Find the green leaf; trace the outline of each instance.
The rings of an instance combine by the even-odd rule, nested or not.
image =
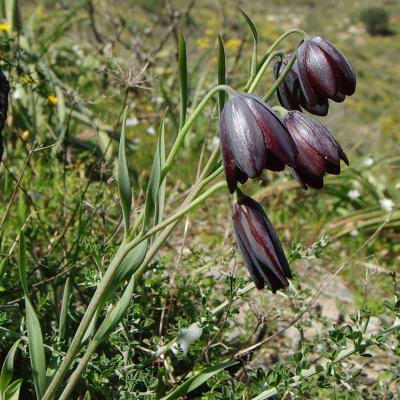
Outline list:
[[[4,399],[5,400],[18,400],[19,398],[20,388],[22,384],[23,380],[22,379],[18,379],[9,385],[6,390],[3,397]]]
[[[187,64],[186,45],[185,40],[183,35],[180,31],[178,37],[178,52],[179,72],[181,105],[180,112],[180,118],[179,129],[182,128],[186,120],[188,99],[188,94],[187,71]]]
[[[225,51],[223,42],[219,34],[218,37],[218,84],[221,85],[226,83],[226,66]],[[225,91],[220,91],[218,95],[219,97],[219,111],[221,114],[225,101],[226,95]]]
[[[219,372],[225,369],[238,363],[240,361],[233,360],[210,367],[199,373],[186,381],[180,385],[172,392],[161,400],[169,400],[180,399],[181,397],[194,390],[206,382]]]
[[[159,211],[163,212],[164,202],[163,198],[159,199],[158,197],[161,181],[161,176],[162,168],[165,162],[164,128],[165,122],[165,114],[161,124],[160,131],[157,146],[154,157],[153,164],[148,184],[146,196],[145,212],[143,224],[143,230],[148,226],[153,215],[154,211],[156,211],[156,215],[161,215]],[[161,199],[162,204],[158,203]]]
[[[61,310],[60,314],[59,327],[59,339],[63,339],[66,331],[67,323],[67,313],[72,293],[72,286],[70,278],[68,277],[65,284],[63,294]]]
[[[163,218],[165,202],[165,197],[166,179],[163,179],[159,187],[158,192],[158,197],[156,213],[156,223],[158,224],[162,222]],[[166,158],[165,151],[165,113],[164,118],[162,122],[160,130],[160,134],[158,144],[159,155],[160,165],[160,170],[162,171],[164,167]]]
[[[24,233],[21,229],[20,236],[19,270],[21,283],[25,297],[26,319],[28,338],[28,344],[32,369],[34,385],[37,398],[40,400],[45,391],[46,381],[46,367],[45,356],[42,333],[39,321],[35,311],[29,299],[29,295],[27,279],[26,243]]]
[[[26,317],[28,336],[28,344],[31,364],[36,395],[38,400],[42,398],[46,388],[46,367],[45,356],[42,333],[38,317],[30,301],[26,295],[25,297]]]
[[[17,349],[20,342],[20,340],[17,340],[8,352],[6,357],[3,363],[0,376],[0,393],[4,393],[5,390],[9,383],[11,382],[13,374],[13,370],[15,355]]]
[[[126,121],[127,109],[126,107],[123,118],[121,135],[119,147],[118,164],[118,185],[122,209],[124,222],[125,236],[129,230],[129,222],[131,207],[132,196],[132,192],[128,168],[126,160],[125,145],[125,133]]]
[[[117,271],[113,279],[113,282],[110,288],[109,293],[104,297],[108,298],[109,296],[115,288],[123,283],[123,281],[132,275],[141,264],[146,256],[148,244],[148,240],[144,240],[131,250],[130,251],[122,262]]]
[[[132,276],[122,296],[118,302],[107,315],[100,326],[95,335],[94,340],[99,343],[106,339],[109,334],[114,327],[119,323],[125,314],[129,306],[129,304],[132,298],[134,286],[134,277]]]
[[[251,78],[255,76],[256,75],[257,65],[257,52],[258,34],[256,28],[254,24],[248,15],[239,7],[237,7],[239,11],[250,28],[253,36],[253,51],[251,60],[250,77]]]

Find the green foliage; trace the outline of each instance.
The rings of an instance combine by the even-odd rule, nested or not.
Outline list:
[[[332,105],[332,116],[326,122],[342,143],[352,163],[339,177],[329,177],[322,193],[300,191],[288,174],[265,173],[256,184],[248,182],[248,189],[261,201],[278,231],[295,274],[289,291],[274,295],[255,291],[234,248],[226,193],[217,194],[178,225],[148,266],[139,285],[132,278],[159,237],[155,236],[133,248],[117,270],[83,342],[76,361],[81,360],[91,338],[97,335],[98,346],[72,396],[88,399],[159,399],[183,394],[192,399],[253,399],[265,392],[287,398],[388,399],[399,391],[399,332],[386,332],[399,317],[399,276],[391,273],[398,265],[400,220],[396,144],[398,140],[398,40],[351,33],[348,1],[335,1],[334,16],[327,16],[324,2],[279,2],[246,4],[245,24],[229,2],[197,2],[191,11],[185,1],[169,2],[167,13],[162,1],[117,2],[118,8],[94,1],[95,12],[91,21],[88,2],[37,2],[9,2],[8,16],[0,5],[2,21],[14,28],[0,32],[1,67],[11,84],[10,115],[3,133],[6,152],[0,171],[0,350],[2,362],[0,392],[3,400],[33,399],[42,395],[68,349],[85,310],[125,235],[120,222],[127,228],[140,230],[166,220],[180,206],[213,149],[218,128],[216,103],[210,102],[192,128],[190,137],[165,180],[161,174],[167,155],[179,128],[208,89],[218,83],[243,88],[248,78],[248,61],[267,48],[291,18],[299,18],[299,24],[312,34],[321,34],[342,48],[358,71],[358,94],[343,105]],[[186,346],[181,336],[194,324],[202,328],[202,334]],[[260,84],[260,93],[273,82],[269,70]],[[291,38],[281,46],[288,51],[295,42]],[[354,349],[351,357],[340,359],[347,349]],[[222,91],[219,95],[220,109],[226,96]],[[139,217],[147,197],[145,216]],[[394,6],[386,11],[397,16]],[[152,135],[162,120],[158,135]]]

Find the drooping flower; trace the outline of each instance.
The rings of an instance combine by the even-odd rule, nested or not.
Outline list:
[[[328,100],[325,98],[319,100],[320,104],[313,105],[308,104],[301,87],[298,75],[298,70],[297,61],[296,61],[285,77],[282,83],[278,86],[277,93],[278,99],[281,105],[288,110],[295,110],[302,111],[302,109],[319,116],[326,116],[328,112],[329,106]],[[289,58],[285,57],[284,59],[275,63],[273,67],[275,80],[279,78],[289,62]]]
[[[306,40],[298,47],[296,55],[297,57],[298,75],[303,93],[308,104],[312,106],[319,104],[327,98],[339,102],[343,101],[346,95],[350,96],[355,92],[356,82],[356,77],[355,72],[349,61],[345,58],[343,54],[338,50],[327,40],[320,37],[313,37]]]
[[[323,178],[326,173],[334,174],[336,175],[340,173],[340,160],[343,160],[348,166],[348,160],[346,155],[340,145],[325,127],[321,123],[302,113],[297,111],[290,111],[284,116],[283,121],[296,143],[299,153],[296,160],[296,167],[291,169],[293,175],[306,190],[308,186],[318,189],[323,188]]]
[[[264,288],[266,284],[274,293],[278,290],[288,286],[288,278],[292,277],[291,271],[281,245],[278,237],[271,223],[259,203],[247,196],[240,194],[237,203],[233,205],[232,212],[233,225],[237,243],[251,277],[257,288],[260,289]]]
[[[284,169],[285,165],[294,166],[297,153],[296,145],[282,122],[269,106],[256,96],[248,94],[241,94],[230,99],[225,105],[220,117],[220,137],[222,156],[229,189],[232,193],[235,189],[238,181],[243,184],[249,178],[255,178],[259,176],[264,168],[274,171],[280,171]]]

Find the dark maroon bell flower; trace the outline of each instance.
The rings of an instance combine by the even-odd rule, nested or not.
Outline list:
[[[319,100],[322,103],[312,106],[308,104],[301,87],[298,75],[298,68],[296,60],[292,67],[285,77],[283,81],[278,87],[277,92],[278,99],[281,105],[288,110],[295,110],[302,111],[302,109],[319,116],[326,116],[328,112],[329,106],[328,100],[326,98]],[[278,79],[288,64],[290,55],[289,55],[282,60],[275,63],[273,67],[275,80]]]
[[[255,178],[259,176],[264,168],[274,171],[280,171],[284,169],[285,165],[294,166],[297,150],[293,140],[282,122],[269,106],[256,96],[248,94],[241,94],[230,99],[225,105],[220,117],[220,138],[222,155],[227,182],[231,194],[235,189],[238,181],[243,184],[248,178]]]
[[[232,214],[234,230],[238,246],[253,281],[258,289],[264,288],[265,284],[275,293],[278,290],[288,286],[288,278],[292,277],[291,271],[277,235],[271,223],[260,205],[250,197],[240,194],[237,204],[233,204]]]
[[[328,98],[338,102],[344,101],[345,95],[351,96],[355,91],[356,83],[356,78],[355,73],[349,61],[330,43],[326,40],[320,37],[312,37],[301,44],[297,50],[297,58],[298,74],[303,93],[308,104],[314,106],[321,103],[324,99]]]
[[[346,155],[340,145],[325,127],[321,123],[302,113],[297,111],[289,111],[283,119],[283,121],[294,139],[299,151],[296,161],[296,167],[291,169],[293,175],[306,190],[308,186],[318,189],[323,188],[323,176],[327,173],[338,175],[340,172],[340,160],[342,160],[348,165],[348,160]]]

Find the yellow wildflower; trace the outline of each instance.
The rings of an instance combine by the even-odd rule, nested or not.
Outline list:
[[[11,25],[6,23],[0,23],[0,31],[7,31],[11,30]]]
[[[58,102],[58,101],[57,97],[51,95],[50,94],[47,98],[49,104],[54,107],[57,106]]]
[[[25,140],[28,140],[30,137],[30,131],[28,130],[24,130],[22,134],[22,138]]]
[[[209,37],[211,36],[212,37],[216,35],[216,33],[214,29],[209,29],[211,28],[207,29],[206,28],[205,35]]]
[[[234,51],[238,49],[241,43],[241,40],[239,39],[230,39],[225,43],[225,47],[227,50]]]
[[[20,81],[22,84],[26,84],[34,82],[33,81],[33,79],[28,75],[24,75],[20,77]]]
[[[203,49],[206,49],[210,47],[209,39],[204,37],[203,37],[196,39],[196,43],[198,46],[199,47]]]

